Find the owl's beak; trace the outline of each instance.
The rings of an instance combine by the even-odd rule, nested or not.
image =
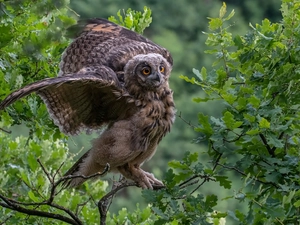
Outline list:
[[[161,81],[161,78],[159,73],[157,73],[153,74],[151,77],[150,76],[151,80],[159,82]]]

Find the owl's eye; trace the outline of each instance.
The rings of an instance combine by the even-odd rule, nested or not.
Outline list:
[[[144,67],[141,72],[142,72],[142,74],[147,76],[148,75],[151,73],[151,68],[149,67]]]
[[[161,66],[160,65],[159,69],[161,73],[164,73],[165,71],[165,67]]]

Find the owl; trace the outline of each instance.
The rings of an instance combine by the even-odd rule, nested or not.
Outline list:
[[[55,124],[67,135],[74,135],[84,131],[96,130],[105,127],[99,138],[95,139],[92,143],[92,147],[64,175],[82,175],[87,176],[103,171],[108,162],[111,171],[120,173],[125,177],[135,182],[139,187],[151,189],[156,185],[164,185],[154,175],[141,169],[142,164],[153,156],[160,141],[170,130],[175,118],[175,108],[173,100],[173,93],[168,84],[173,62],[170,52],[139,34],[103,19],[91,19],[77,25],[74,30],[80,28],[80,32],[64,52],[60,64],[60,70],[57,78],[48,78],[30,84],[12,93],[3,100],[0,105],[0,111],[20,98],[34,92],[42,98],[46,105],[49,113]],[[68,181],[67,185],[73,187],[78,186],[86,180],[78,176]]]

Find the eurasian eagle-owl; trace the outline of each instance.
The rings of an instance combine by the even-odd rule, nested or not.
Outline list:
[[[0,109],[3,109],[18,99],[35,91],[44,101],[51,117],[62,132],[72,135],[77,134],[83,130],[98,129],[105,125],[107,126],[98,139],[94,140],[91,149],[83,155],[65,175],[83,175],[87,176],[102,171],[108,162],[112,171],[119,172],[127,178],[136,182],[140,187],[153,189],[153,185],[163,185],[151,174],[142,170],[140,166],[154,154],[158,144],[172,126],[175,116],[175,111],[172,93],[168,83],[173,62],[170,53],[165,49],[136,33],[103,19],[91,19],[83,26],[81,32],[65,51],[60,64],[60,71],[57,78],[48,78],[28,85],[10,94],[0,105]],[[69,181],[68,185],[76,186],[84,182],[84,178],[75,178]]]

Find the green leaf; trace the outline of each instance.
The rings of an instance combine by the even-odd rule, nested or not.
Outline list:
[[[197,162],[198,160],[198,156],[199,156],[198,152],[190,153],[192,152],[186,152],[184,157],[183,159],[186,164],[187,162],[187,165],[191,165],[193,162]]]
[[[300,200],[297,200],[293,205],[298,208],[300,207]]]
[[[283,207],[281,206],[274,207],[272,206],[268,206],[270,207],[266,207],[265,212],[266,212],[269,217],[270,215],[270,217],[275,219],[276,218],[283,218],[285,215],[285,211]]]
[[[198,71],[200,70],[198,70],[194,68],[193,67],[193,72],[202,82],[203,80],[202,74]]]
[[[185,81],[190,83],[195,84],[195,78],[194,77],[190,78],[186,77],[188,76],[180,75],[179,78],[185,80]]]
[[[175,186],[176,184],[176,182],[174,180],[175,175],[172,169],[168,169],[167,173],[165,175],[165,179],[164,179],[166,182],[168,186],[169,187],[171,188]],[[150,200],[149,202],[151,202]]]
[[[233,114],[228,111],[227,110],[224,114],[223,119],[224,122],[227,127],[227,128],[232,129],[233,129],[233,125],[235,122]]]
[[[248,102],[247,99],[243,97],[239,97],[237,100],[237,102],[236,109],[240,111],[245,109],[246,107]]]
[[[174,220],[169,224],[172,225],[179,225],[179,223],[176,219]]]
[[[284,145],[283,141],[275,136],[276,135],[271,134],[267,134],[266,138],[267,138],[268,143],[272,146],[278,148],[283,148],[284,146]]]
[[[262,128],[266,128],[266,129],[270,128],[270,123],[267,119],[263,118],[261,118],[259,122],[259,127]]]
[[[204,115],[205,114],[199,113],[198,115],[198,119],[200,126],[196,128],[195,127],[195,131],[200,132],[202,132],[209,136],[213,134],[213,130],[209,122],[209,117]]]
[[[213,195],[207,195],[206,198],[205,203],[206,207],[211,208],[217,205],[218,196],[217,198],[217,196],[212,194]]]
[[[29,198],[35,202],[39,202],[39,198],[36,197],[32,190],[31,189],[28,193]]]
[[[207,71],[205,67],[202,67],[201,72],[202,77],[204,81],[207,79]]]
[[[151,216],[152,212],[150,207],[147,207],[143,210],[142,210],[141,214],[140,212],[141,222],[147,221],[146,220]]]
[[[250,115],[246,113],[243,114],[243,115],[245,119],[249,121],[251,123],[255,122],[256,118],[255,116]]]
[[[294,190],[290,192],[287,196],[285,194],[283,197],[282,204],[283,208],[285,204],[290,204],[292,200],[295,195],[296,191]]]
[[[163,211],[156,207],[152,207],[152,211],[157,215],[163,219],[166,220],[167,220],[170,218],[168,217],[172,215],[167,215],[163,213]]]
[[[188,169],[188,166],[187,165],[175,160],[171,160],[173,161],[168,162],[168,166],[174,169],[180,169],[184,170]]]
[[[256,135],[260,133],[260,132],[259,128],[254,128],[256,129],[252,129],[246,132],[247,135]]]
[[[233,17],[235,13],[234,8],[226,18],[223,19],[225,20],[229,20]]]
[[[28,163],[31,169],[31,170],[35,171],[39,166],[38,162],[37,164],[37,159],[35,155],[31,153],[29,153],[28,156]]]
[[[210,20],[209,25],[209,29],[212,31],[219,29],[221,26],[222,28],[223,22],[220,18],[209,18]]]
[[[226,4],[224,1],[223,4],[220,10],[219,14],[219,18],[221,18],[222,19],[226,13],[227,12],[226,7],[227,9]]]
[[[248,99],[248,101],[249,103],[253,105],[254,108],[258,108],[260,104],[260,99],[253,95]]]
[[[236,95],[230,94],[223,94],[222,96],[225,101],[229,104],[231,105],[236,101],[237,97]]]
[[[210,100],[213,100],[209,97],[204,98],[198,97],[194,98],[193,97],[193,101],[197,103],[206,102]]]
[[[214,177],[220,184],[222,186],[226,189],[230,189],[231,187],[231,183],[232,183],[229,179],[228,181],[228,177],[226,176],[214,176]]]

